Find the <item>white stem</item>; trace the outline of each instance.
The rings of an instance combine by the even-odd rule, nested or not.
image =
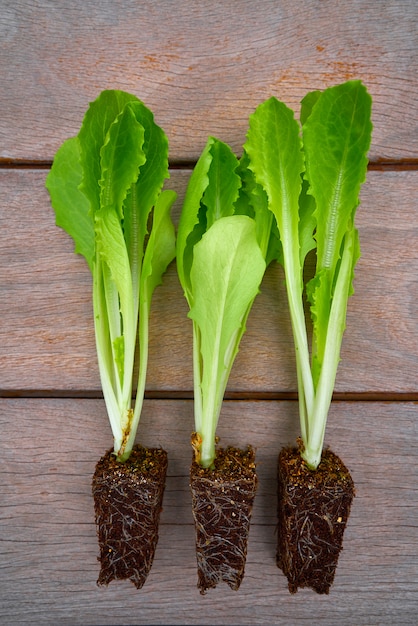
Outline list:
[[[295,346],[299,393],[303,388],[303,396],[299,395],[299,401],[306,408],[307,418],[304,407],[301,412],[301,430],[306,433],[307,429],[307,420],[312,411],[314,402],[314,388],[310,364],[310,359],[302,294],[301,271],[299,260],[299,251],[283,245],[284,264],[284,268],[286,280],[286,287],[289,305],[290,315]]]
[[[310,427],[309,436],[303,456],[309,467],[315,469],[320,462],[322,453],[326,424],[333,393],[340,356],[342,342],[346,321],[347,303],[351,284],[354,258],[355,229],[354,228],[346,235],[339,273],[335,287],[328,324],[326,342],[321,372],[319,378],[313,410],[310,416]]]
[[[118,456],[123,460],[128,458],[134,445],[143,405],[145,390],[149,348],[149,340],[148,336],[149,330],[149,325],[150,303],[146,302],[141,302],[140,306],[139,325],[139,344],[140,348],[139,355],[139,370],[135,406],[132,414],[125,430],[125,441],[123,446],[118,452]]]
[[[102,388],[107,411],[115,443],[115,447],[120,444],[122,437],[122,432],[120,420],[120,413],[118,396],[114,386],[115,382],[109,373],[114,372],[113,365],[113,352],[110,343],[108,321],[106,309],[106,304],[103,292],[103,278],[100,257],[96,257],[93,274],[93,310],[95,335],[97,350],[99,370]]]
[[[197,323],[193,320],[193,376],[194,398],[194,411],[195,431],[200,433],[202,428],[203,421],[202,392],[202,376],[200,338],[200,331]]]

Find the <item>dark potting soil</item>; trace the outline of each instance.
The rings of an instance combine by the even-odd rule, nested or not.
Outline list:
[[[232,447],[218,449],[214,469],[204,469],[193,459],[190,474],[190,483],[192,494],[192,504],[196,535],[196,551],[198,574],[198,588],[202,594],[222,581],[226,583],[234,590],[238,590],[244,575],[250,522],[257,484],[255,452],[250,446],[245,451]]]
[[[97,463],[92,483],[96,524],[100,554],[98,558],[101,568],[97,584],[106,585],[116,579],[130,579],[138,589],[142,587],[149,573],[153,560],[158,539],[158,526],[162,503],[167,466],[167,453],[161,449],[146,448],[136,445],[126,463],[119,463],[110,449]]]
[[[300,588],[310,587],[320,594],[328,594],[334,579],[338,559],[342,546],[343,535],[349,515],[352,501],[355,494],[354,484],[349,472],[339,457],[328,449],[323,451],[321,463],[315,471],[308,469],[297,448],[285,448],[280,451],[278,466],[278,534],[277,565],[287,577],[289,592],[294,593]]]

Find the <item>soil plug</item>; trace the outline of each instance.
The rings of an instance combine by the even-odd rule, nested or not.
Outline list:
[[[222,581],[226,583],[234,590],[238,590],[244,576],[250,523],[257,484],[257,478],[255,468],[255,451],[250,447],[245,451],[231,447],[224,449],[218,448],[213,469],[203,468],[200,464],[194,461],[191,466],[190,478],[193,512],[196,534],[196,551],[198,571],[198,587],[202,594]]]
[[[342,548],[343,535],[350,512],[352,500],[354,496],[354,483],[348,470],[336,454],[328,449],[323,452],[321,463],[315,471],[308,469],[297,448],[283,448],[280,453],[278,464],[278,528],[277,565],[287,577],[290,592],[295,593],[299,587],[310,587],[320,594],[328,594],[334,579],[339,555]]]
[[[97,464],[92,483],[95,508],[95,516],[99,542],[101,571],[98,580],[99,585],[106,585],[114,579],[130,579],[139,590],[146,580],[151,568],[158,540],[158,527],[164,490],[167,466],[167,455],[164,450],[147,448],[136,445],[133,449],[127,461],[119,464],[111,449]]]

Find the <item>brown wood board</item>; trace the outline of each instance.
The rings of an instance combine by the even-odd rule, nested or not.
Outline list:
[[[155,112],[156,118],[166,131],[170,140],[172,161],[189,161],[197,158],[209,134],[214,134],[239,150],[244,140],[249,115],[261,101],[274,94],[297,111],[304,93],[354,78],[362,78],[374,98],[374,128],[371,159],[418,159],[418,137],[416,131],[417,92],[416,88],[418,13],[415,0],[355,0],[350,2],[271,0],[227,0],[221,3],[130,0],[120,3],[100,3],[90,0],[75,4],[60,0],[32,3],[25,0],[4,2],[0,14],[0,73],[2,80],[0,103],[0,157],[6,160],[50,160],[62,141],[77,132],[88,103],[104,88],[119,88],[136,94]]]

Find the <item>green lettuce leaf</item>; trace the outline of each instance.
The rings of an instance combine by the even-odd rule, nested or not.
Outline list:
[[[301,430],[304,447],[302,455],[310,468],[315,469],[320,462],[327,417],[334,387],[346,317],[347,301],[353,290],[354,267],[360,254],[358,234],[353,222],[359,201],[359,192],[367,172],[367,155],[371,138],[371,98],[361,81],[349,81],[344,84],[307,94],[301,105],[302,147],[299,127],[288,108],[273,97],[260,105],[250,119],[250,127],[245,148],[256,182],[267,194],[269,208],[276,218],[282,249],[282,257],[277,256],[284,268],[288,300],[295,346]],[[316,261],[315,275],[306,286],[313,326],[312,348],[309,352],[303,297],[304,287],[304,267],[308,253],[316,248]]]
[[[257,238],[260,248],[268,266],[273,260],[277,260],[283,264],[283,258],[279,232],[273,214],[268,207],[268,199],[263,187],[256,182],[254,174],[249,167],[250,161],[245,150],[240,160],[238,171],[242,183],[239,193],[239,197],[235,206],[235,214],[247,215],[255,219]]]
[[[307,417],[313,405],[313,387],[303,301],[303,264],[312,239],[312,221],[307,213],[307,218],[301,219],[299,211],[304,165],[299,125],[294,117],[294,113],[283,103],[272,97],[260,105],[250,117],[249,129],[244,147],[249,159],[249,167],[254,174],[256,182],[263,188],[267,195],[269,209],[275,217],[280,237],[282,254],[278,258],[283,264],[285,273],[287,293],[294,337],[301,416],[301,422],[306,430]]]
[[[206,212],[204,208],[201,209],[201,201],[209,183],[209,171],[212,160],[211,148],[216,139],[210,138],[207,143],[194,168],[188,183],[180,217],[177,235],[176,254],[178,276],[184,291],[184,294],[189,305],[192,306],[192,292],[190,282],[190,272],[193,259],[193,252],[194,246],[201,238],[206,229],[207,224],[206,219]]]
[[[46,184],[56,216],[56,224],[68,233],[73,239],[75,243],[75,252],[85,257],[91,271],[93,271],[93,262],[95,253],[94,224],[90,209],[90,205],[86,197],[79,189],[82,177],[82,169],[80,161],[80,150],[78,137],[73,137],[65,141],[57,151],[50,171],[46,179]]]
[[[168,176],[168,141],[162,129],[156,125],[151,111],[133,95],[115,90],[109,90],[101,93],[88,109],[77,137],[66,141],[57,153],[46,182],[57,221],[74,239],[77,251],[85,256],[93,275],[93,301],[96,344],[102,387],[114,439],[114,449],[119,461],[125,461],[129,456],[134,442],[143,401],[148,355],[148,324],[152,294],[175,253],[174,229],[170,216],[170,209],[176,196],[175,192],[161,191],[165,180]],[[139,347],[140,363],[135,408],[131,407],[135,357]]]
[[[313,366],[314,383],[317,384],[321,370],[328,333],[327,328],[346,235],[354,226],[354,217],[359,201],[360,188],[366,177],[368,152],[371,138],[371,98],[361,81],[350,81],[326,90],[319,95],[303,127],[303,141],[306,164],[306,179],[309,184],[309,192],[315,200],[315,237],[317,244],[317,261],[316,274],[309,285],[307,291],[311,305],[315,339],[314,343]],[[359,256],[358,246],[354,246],[353,255]]]
[[[187,301],[191,307],[193,298],[190,282],[190,273],[193,260],[194,246],[218,218],[234,214],[234,204],[238,196],[241,181],[236,172],[239,162],[228,145],[214,138],[210,137],[191,175],[186,192],[179,223],[177,239],[177,261],[178,273]]]
[[[199,452],[199,462],[206,467],[210,467],[215,457],[215,433],[226,385],[245,327],[247,317],[265,270],[265,261],[258,240],[269,242],[272,221],[264,203],[265,215],[261,219],[262,209],[255,206],[261,201],[257,195],[250,199],[249,194],[242,195],[241,190],[246,172],[228,145],[210,136],[192,174],[186,193],[179,224],[177,240],[177,265],[179,278],[189,305],[191,318],[193,322],[193,361],[195,429],[202,441]],[[254,220],[259,213],[260,219],[257,225]],[[262,232],[263,228],[268,230],[267,234]]]
[[[202,414],[199,432],[202,436],[200,455],[200,462],[205,467],[211,466],[214,459],[214,448],[215,434],[224,393],[229,376],[245,326],[249,310],[258,291],[265,269],[265,262],[257,242],[254,220],[246,216],[238,216],[222,217],[214,223],[195,246],[193,263],[191,273],[191,283],[193,294],[193,304],[189,315],[200,330],[200,354],[202,365],[201,389],[202,399]]]
[[[222,217],[233,215],[235,202],[238,196],[241,181],[236,172],[238,165],[238,160],[227,144],[212,138],[210,150],[211,160],[210,166],[208,172],[208,184],[206,188],[201,201],[206,210],[206,220],[208,230],[214,222]]]
[[[85,114],[78,136],[80,143],[80,159],[83,175],[80,189],[90,201],[92,215],[100,208],[100,181],[102,177],[101,150],[107,140],[107,136],[110,128],[127,103],[138,100],[135,96],[119,90],[105,90],[89,106]]]

